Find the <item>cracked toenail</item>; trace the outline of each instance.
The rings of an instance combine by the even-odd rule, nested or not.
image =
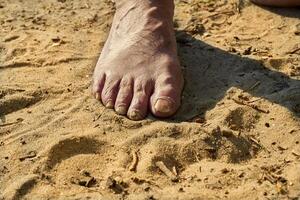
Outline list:
[[[140,112],[136,110],[132,110],[134,111],[130,111],[128,114],[128,117],[133,120],[141,120],[143,118]]]
[[[115,108],[116,112],[121,115],[126,115],[127,111],[127,108],[124,106],[119,106]]]
[[[169,101],[171,100],[165,99],[158,99],[156,102],[154,107],[156,112],[165,113],[171,113],[173,110],[173,102]]]
[[[100,99],[100,94],[98,93],[96,93],[95,96],[96,99],[100,101],[101,97]]]
[[[105,106],[107,107],[105,108],[109,108],[111,109],[115,106],[114,105],[112,101],[108,101]]]

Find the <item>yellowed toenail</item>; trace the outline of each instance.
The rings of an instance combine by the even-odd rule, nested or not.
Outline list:
[[[143,118],[140,112],[136,110],[132,110],[134,111],[130,111],[128,114],[128,117],[133,120],[141,120]]]
[[[114,108],[114,105],[112,101],[108,101],[105,106],[107,107],[105,108],[110,108],[110,109]]]
[[[158,99],[156,102],[154,107],[156,112],[164,113],[168,114],[166,113],[170,113],[172,112],[174,108],[173,109],[173,105],[174,107],[173,102],[169,101],[171,100],[165,99]]]
[[[119,106],[115,108],[116,112],[121,115],[126,115],[127,111],[127,108],[124,106]]]
[[[95,96],[96,99],[100,101],[101,99],[100,94],[98,93],[96,93]]]

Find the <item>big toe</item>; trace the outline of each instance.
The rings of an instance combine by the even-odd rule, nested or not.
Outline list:
[[[183,82],[181,78],[177,78],[170,77],[172,78],[165,78],[162,82],[158,82],[155,88],[155,90],[151,98],[151,110],[154,115],[158,117],[169,117],[175,114],[179,107],[180,107],[181,101],[181,95],[183,84]]]

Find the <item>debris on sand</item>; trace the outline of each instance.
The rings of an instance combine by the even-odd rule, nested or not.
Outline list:
[[[59,37],[57,36],[52,38],[51,39],[51,40],[53,44],[51,45],[52,47],[61,45],[66,43],[67,42],[63,40]]]
[[[84,170],[81,170],[80,173],[79,177],[72,177],[71,183],[76,184],[81,186],[90,188],[91,187],[95,186],[97,182],[95,177],[91,176],[91,175],[88,171]]]
[[[137,151],[132,151],[132,162],[129,168],[130,171],[136,171],[136,168],[138,164],[138,158]]]
[[[31,151],[29,152],[24,155],[20,157],[19,158],[20,161],[24,161],[24,160],[36,157],[37,153],[35,151]]]
[[[293,31],[295,35],[300,35],[300,23],[296,25],[295,26]]]
[[[296,158],[300,159],[300,153],[296,152],[297,151],[292,151],[292,153]]]
[[[23,118],[19,118],[14,122],[7,123],[1,124],[0,123],[0,127],[3,127],[17,124],[22,122],[25,120]]]
[[[239,99],[233,98],[233,101],[238,104],[247,106],[252,108],[258,111],[266,114],[270,113],[270,111],[264,108],[259,107],[259,106],[254,104],[250,104],[247,102],[243,100]]]
[[[120,184],[112,177],[110,177],[112,176],[108,177],[106,184],[107,187],[112,190],[117,194],[119,194],[123,192],[124,191],[124,187]]]
[[[91,187],[96,183],[96,179],[93,177],[88,177],[84,180],[80,180],[79,179],[78,184],[85,187]]]
[[[168,169],[164,163],[165,162],[159,161],[155,163],[155,164],[165,175],[171,179],[171,181],[175,182],[179,181],[178,180],[177,174],[176,176],[172,171]]]

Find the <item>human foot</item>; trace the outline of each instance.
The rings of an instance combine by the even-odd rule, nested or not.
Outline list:
[[[287,7],[296,6],[300,6],[300,0],[252,0],[252,2],[262,5],[270,6]]]
[[[173,25],[172,21],[174,9],[173,0],[120,0],[116,2],[116,11],[110,33],[99,59],[94,72],[93,81],[93,94],[99,100],[108,108],[114,108],[118,114],[126,115],[133,120],[141,120],[148,114],[148,107],[154,115],[158,117],[168,117],[174,114],[180,106],[181,94],[183,86],[183,79],[182,74],[177,56],[176,41],[173,29]]]

